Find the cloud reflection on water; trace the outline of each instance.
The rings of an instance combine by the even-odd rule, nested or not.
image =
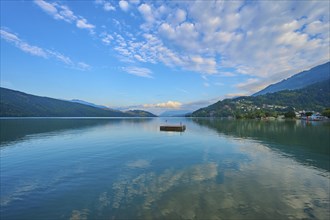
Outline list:
[[[330,194],[329,181],[309,167],[302,166],[290,158],[284,157],[265,146],[254,141],[236,141],[239,149],[249,160],[236,161],[236,158],[228,158],[214,162],[206,162],[202,164],[197,164],[180,169],[167,169],[162,172],[145,172],[137,176],[122,175],[120,179],[112,185],[110,202],[110,207],[115,217],[149,219],[227,219],[228,215],[232,219],[278,219],[289,218],[300,219],[309,218],[324,219],[329,216],[329,200]],[[228,167],[228,163],[238,163],[236,168]],[[210,154],[216,153],[210,149]]]

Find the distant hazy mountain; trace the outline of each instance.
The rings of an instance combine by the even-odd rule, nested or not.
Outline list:
[[[132,117],[139,116],[132,113],[126,113],[119,111],[108,109],[104,109],[83,104],[60,100],[46,97],[42,97],[28,94],[21,92],[8,89],[4,88],[0,88],[0,117]]]
[[[130,111],[125,111],[125,113],[130,115],[134,117],[157,117],[157,116],[147,111],[141,110],[128,110]]]
[[[186,115],[187,114],[191,113],[191,111],[187,110],[173,110],[171,111],[166,111],[160,114],[159,116],[162,117],[181,117]]]
[[[330,79],[330,62],[327,62],[327,63],[317,66],[309,70],[298,73],[293,76],[278,83],[270,85],[264,89],[252,95],[254,96],[263,95],[263,94],[272,93],[284,90],[293,90],[303,88],[307,86],[312,84]]]
[[[77,99],[72,99],[74,100],[70,100],[70,102],[78,103],[91,106],[94,107],[95,107],[103,109],[109,109],[108,107],[101,105],[96,105],[96,104],[81,100]]]
[[[126,116],[137,117],[157,117],[157,116],[147,111],[141,110],[131,110],[123,112],[128,115]],[[117,112],[122,112],[122,111],[109,108],[105,106],[101,105],[97,105],[93,103],[92,103],[77,99],[74,99],[70,102],[78,103],[94,107],[99,108],[106,110],[111,110]]]

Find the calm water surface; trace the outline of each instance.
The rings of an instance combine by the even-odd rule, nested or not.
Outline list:
[[[148,119],[120,119],[1,119],[1,137],[0,141],[1,163],[1,219],[240,219],[330,219],[330,123],[307,123],[299,121],[278,122],[213,120],[209,119],[162,118]],[[188,129],[182,133],[159,131],[159,125],[167,123],[173,124],[185,123]]]

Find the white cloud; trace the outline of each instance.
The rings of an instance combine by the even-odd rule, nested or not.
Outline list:
[[[254,78],[249,78],[247,81],[237,84],[236,85],[237,88],[254,93],[255,92],[256,92],[260,90],[264,87],[265,84],[259,81],[261,80]]]
[[[303,68],[317,62],[330,59],[329,44],[330,35],[329,18],[329,1],[256,1],[251,2],[241,1],[185,1],[165,2],[152,2],[142,3],[138,0],[132,0],[126,1],[122,0],[117,3],[124,12],[130,9],[135,16],[134,10],[138,10],[144,21],[140,24],[141,31],[131,32],[131,26],[124,26],[117,22],[117,27],[120,31],[119,37],[112,33],[112,37],[102,36],[101,41],[108,46],[112,42],[117,42],[114,48],[124,59],[130,62],[136,61],[154,63],[163,63],[168,66],[193,71],[204,74],[216,74],[220,76],[230,76],[244,74],[257,79],[262,83],[267,79],[277,80],[274,75],[289,77],[292,73],[287,70]],[[92,33],[96,27],[88,22],[85,18],[74,14],[68,7],[57,2],[52,3],[41,0],[34,2],[45,12],[58,20],[63,20],[70,23],[76,23],[77,27],[87,29]],[[102,0],[96,0],[95,3],[104,6],[108,4],[110,10],[115,10],[110,1]],[[130,38],[125,32],[129,32],[135,36]],[[284,71],[288,75],[281,75]],[[257,86],[257,82],[251,85]]]
[[[104,32],[100,34],[101,40],[104,44],[109,45],[110,45],[110,44],[113,39],[112,35],[109,34],[105,32]]]
[[[170,13],[169,14],[166,19],[171,25],[178,25],[183,22],[186,21],[187,13],[186,11],[180,8],[179,8],[175,10],[174,10]]]
[[[133,67],[123,67],[123,70],[128,73],[136,76],[147,78],[153,78],[151,74],[152,74],[152,71],[150,69],[141,67],[137,67],[131,66]]]
[[[10,42],[17,43],[15,42],[20,42],[21,40],[14,34],[1,29],[0,32],[2,38]]]
[[[116,9],[111,3],[105,0],[95,0],[95,4],[100,5],[102,5],[104,10],[107,11],[115,11]]]
[[[144,104],[143,107],[146,108],[157,108],[174,109],[180,109],[180,108],[182,105],[182,103],[175,101],[166,101],[168,102],[153,104]]]
[[[1,38],[2,38],[7,41],[14,44],[16,47],[25,52],[35,56],[39,56],[45,58],[47,58],[49,54],[43,49],[37,46],[31,45],[22,40],[16,35],[7,31],[1,29],[0,32]]]
[[[154,17],[153,15],[151,6],[147,4],[141,4],[138,8],[139,12],[143,15],[144,19],[148,22],[152,22],[154,21]]]
[[[73,65],[73,64],[72,60],[68,57],[60,53],[55,51],[47,50],[47,53],[52,55],[53,56],[58,60],[68,65]]]
[[[22,50],[25,52],[29,53],[36,56],[40,56],[46,58],[47,56],[47,55],[43,49],[39,47],[30,45],[24,42],[20,42],[17,46]]]
[[[229,43],[225,46],[226,51],[221,53],[227,55],[223,64],[236,68],[237,72],[263,78],[266,78],[278,73],[291,69],[300,68],[322,59],[327,59],[329,46],[324,46],[327,40],[317,39],[310,36],[304,30],[306,23],[306,19],[299,19],[303,16],[309,17],[308,13],[298,17],[294,17],[289,6],[284,3],[276,3],[277,9],[270,9],[269,4],[261,3],[260,9],[250,6],[246,6],[241,9],[241,23],[246,30],[243,31],[244,36],[237,39],[232,39],[231,43]],[[243,20],[248,15],[254,14],[260,11],[262,12],[254,19],[259,18],[257,22]],[[275,13],[282,14],[277,19]],[[329,22],[327,26],[329,27]]]
[[[187,64],[186,68],[192,70],[197,71],[201,73],[205,73],[212,74],[217,72],[216,67],[216,62],[214,58],[210,58],[199,56],[191,56],[190,59],[190,64]]]
[[[55,6],[54,5],[42,0],[35,0],[34,2],[46,12],[52,15],[54,15],[58,13],[58,12]]]
[[[83,29],[91,29],[95,28],[95,26],[91,24],[88,23],[86,19],[82,18],[80,19],[78,19],[76,23],[77,27]]]
[[[328,38],[329,38],[329,33],[330,35],[329,28],[329,24],[328,26],[327,22],[323,22],[319,20],[317,20],[312,22],[307,25],[305,30],[308,34],[313,36],[316,35],[322,35],[319,37]]]
[[[230,72],[220,72],[222,71],[218,72],[219,77],[220,76],[227,77],[232,77],[236,76],[234,73]]]
[[[55,14],[55,18],[64,20],[68,22],[74,21],[78,18],[74,14],[67,6],[63,5],[55,4],[58,8],[59,9],[57,14]]]
[[[129,3],[127,1],[121,0],[119,2],[120,9],[121,8],[124,12],[125,10],[125,12],[129,10]]]
[[[175,47],[182,48],[185,52],[189,53],[188,52],[198,53],[199,47],[198,42],[199,34],[196,29],[195,24],[190,22],[184,22],[179,25],[175,27],[174,27],[167,23],[163,23],[160,27],[159,29],[159,33],[167,40],[169,40],[177,46]]]
[[[44,11],[53,17],[54,19],[59,20],[63,20],[70,23],[73,21],[75,21],[77,18],[74,14],[67,6],[61,5],[57,3],[49,3],[43,0],[36,0],[33,2],[37,5]]]
[[[134,57],[135,58],[139,61],[144,62],[146,61],[140,56],[141,55],[135,54]]]
[[[184,56],[164,46],[163,42],[158,38],[151,34],[143,34],[145,41],[136,42],[131,40],[129,41],[119,34],[115,34],[115,39],[117,43],[114,49],[122,55],[129,59],[128,60],[134,59],[141,62],[146,62],[155,63],[159,60],[169,66],[180,66],[186,69],[205,73],[212,74],[216,72],[216,63],[214,58],[202,57],[198,55],[194,56]]]
[[[75,63],[68,57],[56,51],[52,50],[45,49],[37,46],[32,45],[19,38],[16,34],[10,32],[2,29],[0,29],[0,34],[1,38],[2,38],[8,42],[13,44],[22,51],[32,55],[41,57],[46,58],[54,58],[70,67],[79,69],[84,70],[90,69],[89,65],[82,62]]]
[[[108,2],[105,2],[103,8],[105,11],[114,11],[117,9],[113,6],[112,5],[112,4]]]
[[[77,64],[77,68],[81,70],[87,70],[91,69],[91,66],[83,62],[78,62]]]
[[[287,77],[294,73],[287,70],[303,68],[321,60],[330,60],[329,43],[329,1],[259,1],[255,2],[237,1],[177,1],[174,3],[165,5],[161,2],[150,2],[142,4],[136,7],[144,19],[144,23],[140,25],[143,37],[130,41],[124,40],[126,44],[116,49],[134,60],[156,63],[160,62],[175,68],[181,68],[204,74],[216,74],[220,76],[237,76],[241,74],[247,75],[258,80],[254,82],[250,81],[245,86],[240,84],[237,88],[251,92],[251,91],[261,87],[265,81],[272,83],[280,77],[276,76]]]
[[[59,20],[63,20],[69,23],[71,23],[75,22],[77,27],[82,29],[86,29],[90,31],[93,35],[94,31],[92,30],[96,27],[93,25],[88,23],[87,19],[83,18],[82,16],[78,16],[73,13],[74,12],[70,10],[68,6],[55,2],[53,3],[49,3],[43,0],[34,0],[34,3],[37,5],[44,11],[53,17],[54,19]],[[98,3],[98,2],[99,1],[95,2]]]
[[[163,23],[159,28],[159,30],[158,30],[160,34],[168,38],[169,39],[174,39],[175,35],[175,29],[171,27],[168,23]]]
[[[177,9],[175,18],[175,22],[178,23],[184,22],[186,19],[187,14],[186,11],[185,11],[181,9]]]

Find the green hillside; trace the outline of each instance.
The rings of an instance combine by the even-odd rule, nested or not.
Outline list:
[[[135,117],[140,115],[132,113],[126,113],[109,109],[104,109],[90,106],[82,104],[59,100],[51,98],[36,96],[17,91],[12,90],[4,88],[0,88],[0,117]]]
[[[232,99],[227,99],[220,101],[205,108],[200,109],[192,113],[192,117],[224,117],[247,118],[252,118],[270,116],[276,116],[277,114],[281,114],[288,111],[293,108],[297,110],[304,110],[323,111],[325,108],[330,107],[330,79],[322,82],[316,83],[302,89],[296,90],[286,90],[274,93],[269,93],[264,95],[244,97],[240,97]]]

